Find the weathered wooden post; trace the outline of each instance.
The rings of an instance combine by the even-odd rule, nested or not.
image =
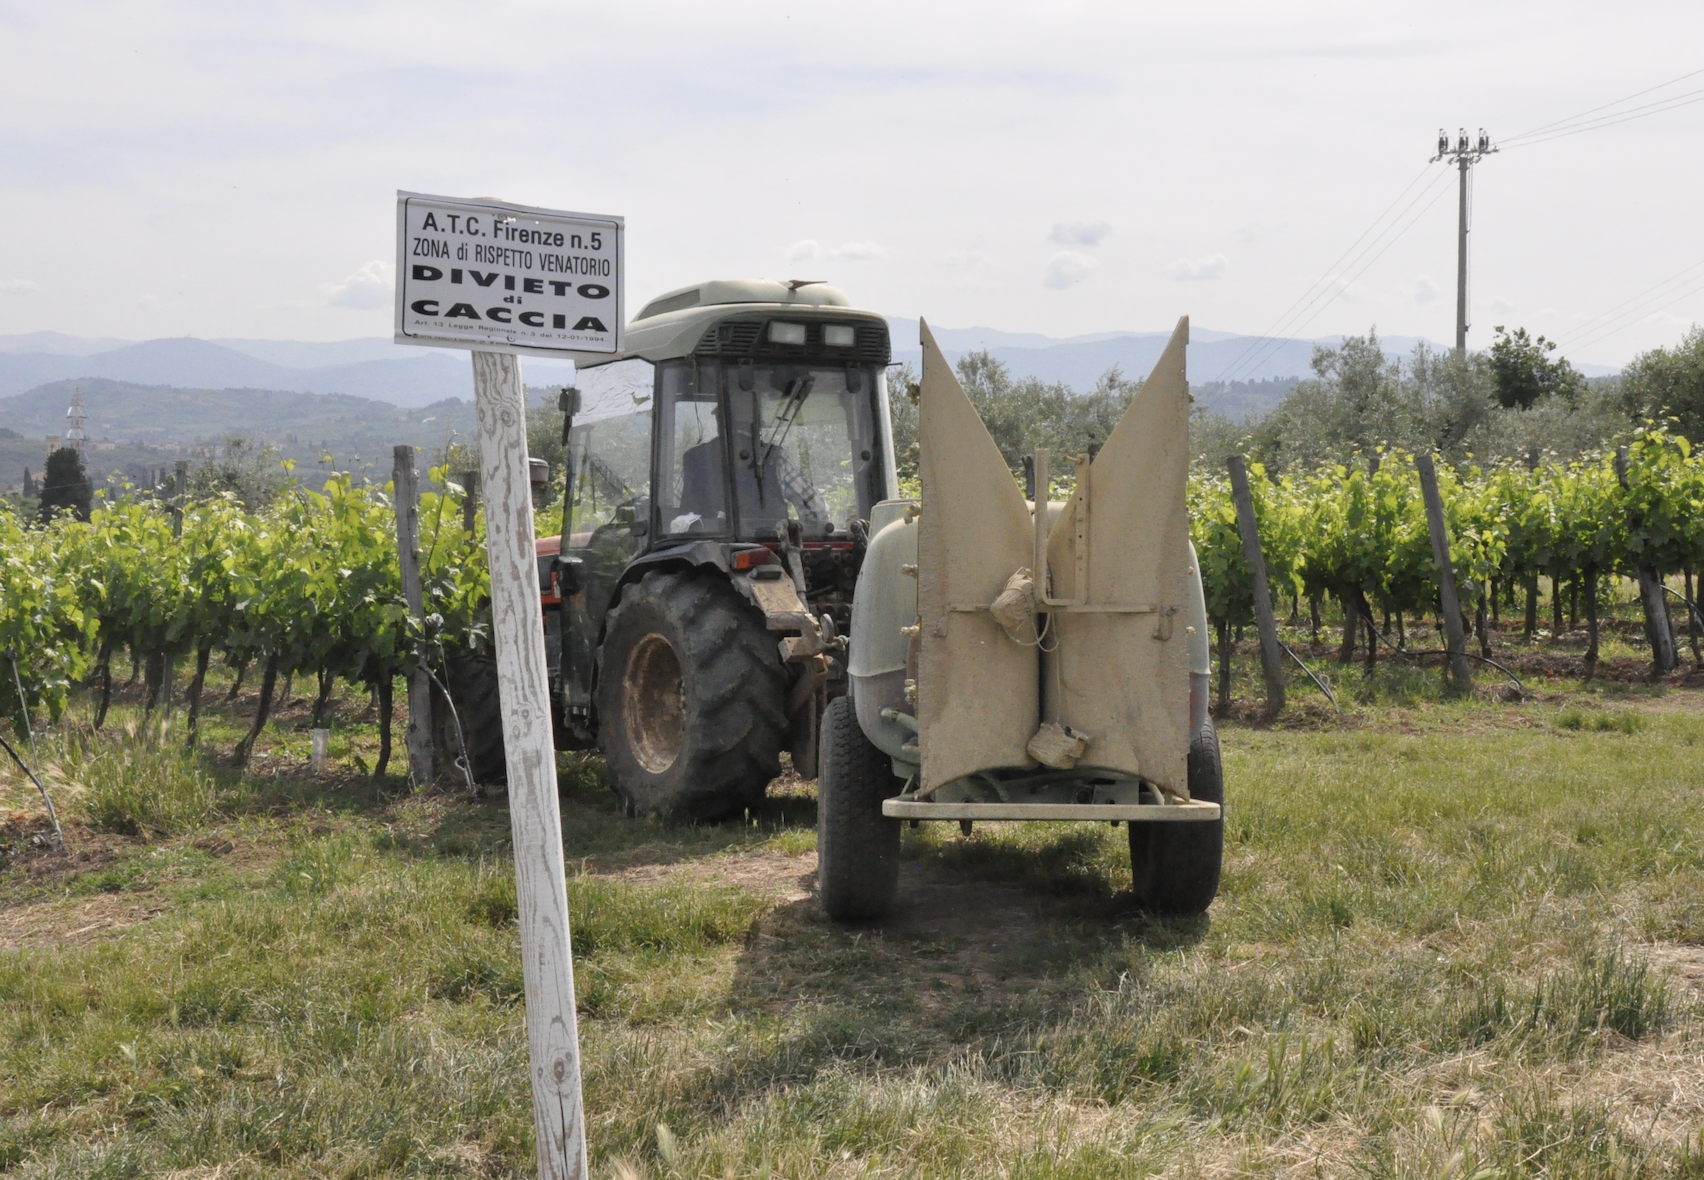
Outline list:
[[[518,352],[607,360],[621,353],[623,322],[623,219],[532,208],[485,198],[467,200],[398,192],[395,338],[399,343],[471,349],[479,442],[478,496],[483,500],[524,976],[538,1168],[541,1180],[586,1180],[587,1162],[563,843],[535,544],[524,391]],[[488,265],[511,294],[479,296],[462,284],[461,264]],[[463,521],[472,524],[472,494]],[[542,248],[511,249],[518,242]]]
[[[187,479],[189,464],[187,460],[176,460],[174,467],[174,504],[172,509],[174,540],[181,540],[183,529],[183,519],[186,502]],[[174,683],[174,660],[168,653],[164,658],[161,681],[162,702],[161,741],[165,740],[168,733],[172,714]]]
[[[413,446],[404,444],[394,447],[393,497],[402,585],[410,616],[416,628],[424,627],[424,601],[418,549],[418,479]],[[422,662],[426,653],[421,647],[415,651],[416,665],[408,680],[408,722],[405,737],[410,779],[417,788],[430,783],[434,771],[430,724],[431,711],[430,678]]]
[[[1433,459],[1429,454],[1417,454],[1415,463],[1423,494],[1431,543],[1439,574],[1440,607],[1446,630],[1449,665],[1452,678],[1457,688],[1466,691],[1472,688],[1471,671],[1466,653],[1465,638],[1450,551],[1450,542]]]
[[[524,393],[518,356],[476,350],[472,356],[491,583],[492,611],[505,750],[531,1056],[535,1122],[541,1178],[582,1178],[587,1170],[565,869],[545,650],[540,614]]]
[[[1665,600],[1661,575],[1648,561],[1641,560],[1636,567],[1636,577],[1645,619],[1647,638],[1652,650],[1654,671],[1658,674],[1672,673],[1678,666],[1678,656]],[[1614,464],[1619,483],[1624,491],[1628,488],[1630,448],[1624,444],[1617,449]],[[1642,523],[1636,514],[1629,512],[1629,527],[1636,528]]]
[[[1230,455],[1227,461],[1244,555],[1252,570],[1254,608],[1259,637],[1266,690],[1268,716],[1276,715],[1285,706],[1286,694],[1282,654],[1277,634],[1267,576],[1244,458],[1240,455]]]

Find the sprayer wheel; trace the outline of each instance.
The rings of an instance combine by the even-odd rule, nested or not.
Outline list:
[[[610,782],[631,815],[657,814],[672,820],[712,821],[736,814],[760,801],[780,769],[779,757],[786,728],[784,712],[786,677],[774,637],[765,630],[763,617],[717,572],[654,571],[624,588],[601,647],[597,693],[600,746],[605,754]]]
[[[830,704],[822,723],[820,773],[818,784],[818,863],[819,889],[823,907],[830,917],[840,921],[872,920],[886,913],[896,889],[900,855],[901,821],[882,816],[882,801],[898,792],[900,784],[893,775],[891,759],[874,746],[859,726],[851,697],[840,697]]]
[[[1152,914],[1197,915],[1205,912],[1218,892],[1223,856],[1224,819],[1208,822],[1160,823],[1128,823],[1134,890],[1138,902]],[[1192,800],[1224,804],[1224,791],[1220,748],[1214,723],[1210,718],[1192,743],[1188,757],[1188,785]]]

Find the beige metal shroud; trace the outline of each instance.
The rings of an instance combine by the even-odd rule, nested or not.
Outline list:
[[[998,448],[924,322],[920,330],[923,355],[919,416],[920,466],[923,501],[918,542],[919,610],[922,628],[918,678],[922,792],[984,769],[1033,766],[1025,748],[1036,727],[1040,708],[1036,648],[1015,643],[987,610],[954,610],[954,606],[992,604],[1016,570],[1029,565],[1031,513]]]
[[[1070,505],[1053,523],[1048,539],[1049,601],[1073,604],[1053,608],[1042,672],[1044,720],[1062,722],[1092,738],[1081,760],[1083,764],[1140,775],[1178,797],[1187,798],[1189,668],[1184,617],[1191,577],[1186,499],[1189,396],[1186,372],[1188,318],[1184,317],[1139,393],[1091,463],[1079,466],[1079,486]]]

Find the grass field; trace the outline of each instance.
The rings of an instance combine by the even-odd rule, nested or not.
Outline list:
[[[1543,684],[1536,701],[1439,700],[1436,675],[1397,668],[1339,675],[1346,716],[1298,696],[1296,719],[1274,728],[1226,722],[1227,870],[1222,895],[1205,921],[1155,922],[1130,909],[1124,830],[1084,825],[927,826],[908,832],[899,911],[878,927],[835,929],[814,902],[814,804],[809,784],[783,783],[762,812],[730,825],[675,830],[622,818],[593,759],[562,756],[563,798],[594,1176],[663,1177],[1704,1176],[1704,692],[1680,686]],[[4,778],[0,909],[0,1172],[21,1177],[525,1176],[534,1168],[507,811],[497,802],[375,784],[354,769],[375,745],[363,700],[341,703],[329,775],[308,775],[305,709],[286,707],[247,774],[148,741],[128,699],[97,737],[82,705],[42,746],[71,823],[66,857],[36,847],[40,806],[15,775]],[[229,751],[251,698],[209,719],[205,749]]]

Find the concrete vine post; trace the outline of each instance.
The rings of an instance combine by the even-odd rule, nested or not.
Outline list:
[[[394,449],[394,506],[402,585],[410,616],[416,627],[424,627],[424,601],[418,549],[418,482],[413,446],[397,445]],[[426,669],[417,663],[407,687],[409,717],[405,737],[410,777],[417,787],[429,783],[433,776],[433,756],[430,726],[431,711],[430,680]],[[422,660],[425,654],[422,649],[415,654]]]
[[[1268,716],[1274,716],[1283,709],[1286,698],[1284,671],[1265,565],[1245,462],[1241,455],[1230,455],[1227,460],[1244,556],[1252,569],[1252,589],[1266,689]]]
[[[1415,465],[1421,483],[1431,543],[1438,570],[1440,607],[1446,630],[1449,666],[1454,683],[1459,690],[1467,691],[1472,689],[1471,671],[1466,652],[1465,636],[1450,551],[1450,541],[1433,459],[1429,454],[1415,455]]]
[[[543,630],[541,623],[524,395],[519,359],[515,355],[474,351],[472,357],[491,584],[491,599],[514,853],[540,1180],[583,1180],[587,1173],[579,1054],[562,836]]]

